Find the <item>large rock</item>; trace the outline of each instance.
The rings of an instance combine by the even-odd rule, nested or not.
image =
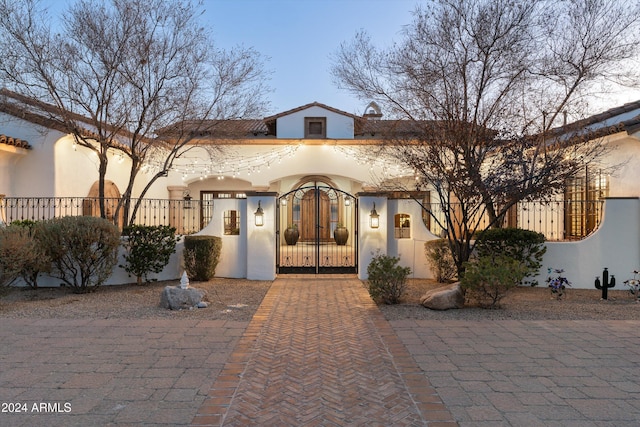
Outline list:
[[[167,308],[172,310],[189,309],[197,307],[202,301],[206,301],[206,291],[190,287],[183,290],[180,286],[166,286],[163,291],[161,296],[160,307]]]
[[[421,303],[424,307],[435,310],[443,310],[463,308],[465,300],[462,290],[459,283],[455,283],[450,285],[441,287],[427,292],[421,299]]]

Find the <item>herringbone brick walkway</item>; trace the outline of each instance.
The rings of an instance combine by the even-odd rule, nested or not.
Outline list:
[[[457,425],[423,374],[370,298],[362,283],[353,277],[320,276],[288,277],[275,281],[246,331],[218,377],[192,424],[199,426],[421,426],[452,426]]]

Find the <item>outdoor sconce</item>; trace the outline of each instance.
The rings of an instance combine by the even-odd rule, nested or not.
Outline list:
[[[191,202],[192,198],[190,195],[189,191],[185,191],[183,194],[184,205],[184,209],[191,209]]]
[[[374,202],[373,208],[370,213],[370,227],[375,229],[379,228],[379,215],[376,210],[375,208],[375,204]]]
[[[258,207],[255,213],[255,225],[258,226],[263,226],[264,224],[264,213],[262,208],[261,207],[261,201],[259,201]]]
[[[346,197],[345,200],[345,206],[350,206],[351,204],[351,199],[350,197]]]

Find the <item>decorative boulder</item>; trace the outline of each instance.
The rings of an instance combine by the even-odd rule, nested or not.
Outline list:
[[[465,300],[462,290],[459,283],[455,283],[450,285],[438,288],[427,292],[421,299],[421,305],[427,308],[435,310],[443,310],[463,308]]]
[[[206,291],[190,287],[183,290],[180,286],[166,286],[163,291],[161,296],[160,307],[167,308],[172,310],[191,309],[199,306],[203,300],[206,300]]]

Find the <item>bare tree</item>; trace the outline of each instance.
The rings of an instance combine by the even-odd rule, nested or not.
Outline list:
[[[443,205],[452,204],[445,214],[444,224],[457,267],[461,273],[473,249],[473,237],[484,228],[501,226],[506,212],[519,201],[548,197],[562,190],[567,180],[602,157],[607,148],[603,141],[577,131],[558,135],[551,132],[558,115],[565,113],[575,115],[587,106],[590,94],[604,81],[637,81],[637,75],[620,73],[621,65],[637,59],[640,11],[637,1],[600,0],[532,1],[490,0],[432,0],[423,8],[416,8],[413,22],[405,28],[402,41],[386,49],[375,48],[366,33],[360,32],[352,42],[342,44],[335,56],[332,71],[337,84],[365,100],[374,100],[387,108],[395,118],[411,124],[396,127],[386,136],[383,150],[414,169],[420,186],[431,189]]]
[[[139,195],[140,200],[158,178],[165,177],[176,159],[193,147],[194,138],[223,119],[254,116],[266,108],[264,58],[253,50],[241,47],[225,50],[216,47],[210,35],[199,22],[200,7],[187,0],[79,0],[64,13],[59,30],[54,30],[46,9],[40,9],[37,0],[0,0],[0,53],[0,77],[6,86],[18,93],[56,108],[40,108],[60,129],[73,135],[77,144],[94,151],[99,158],[99,193],[101,213],[105,217],[104,195],[109,153],[121,153],[131,159],[128,182],[116,211],[123,210],[124,225],[133,220],[138,206],[130,206],[136,179],[143,165],[152,159],[160,165]],[[171,126],[169,135],[157,133]]]

